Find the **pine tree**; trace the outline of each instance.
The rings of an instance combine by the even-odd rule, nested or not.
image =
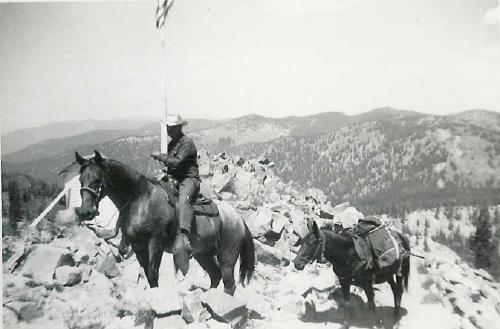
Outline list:
[[[490,221],[488,209],[485,207],[480,210],[479,216],[475,222],[476,230],[469,242],[471,249],[474,255],[475,263],[476,268],[489,268],[491,265],[491,259],[490,259],[493,246],[492,238],[492,234]]]
[[[17,222],[21,219],[22,215],[21,210],[21,193],[18,185],[16,179],[10,181],[8,185],[9,207],[9,227],[11,234],[15,234],[17,231]]]

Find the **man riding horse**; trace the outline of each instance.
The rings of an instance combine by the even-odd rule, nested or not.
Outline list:
[[[176,213],[180,228],[179,233],[175,242],[173,251],[175,263],[184,275],[187,273],[189,266],[189,261],[192,251],[190,242],[191,224],[193,217],[193,208],[191,202],[196,196],[200,189],[200,182],[198,165],[197,160],[197,150],[192,139],[186,136],[182,131],[182,127],[188,124],[179,115],[169,114],[166,121],[167,134],[172,138],[168,145],[167,154],[156,152],[150,155],[154,159],[163,162],[167,168],[167,175],[171,176],[177,180],[179,184],[179,197],[176,206]]]

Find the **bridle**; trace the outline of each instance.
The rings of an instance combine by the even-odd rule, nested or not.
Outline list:
[[[319,233],[319,242],[316,248],[312,258],[308,261],[305,262],[307,263],[311,263],[315,261],[315,260],[320,263],[323,263],[325,260],[324,256],[325,248],[325,234],[324,232],[320,230]],[[304,261],[303,257],[299,257],[299,261]]]
[[[83,192],[85,191],[90,193],[94,198],[94,203],[93,201],[92,206],[94,206],[98,207],[99,203],[105,196],[104,192],[103,194],[103,189],[105,188],[104,179],[103,177],[100,182],[99,186],[96,191],[89,186],[87,186],[81,187],[80,192],[80,193],[83,197]]]

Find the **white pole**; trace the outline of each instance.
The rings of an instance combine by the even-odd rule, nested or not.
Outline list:
[[[166,124],[164,120],[160,119],[160,153],[165,154],[169,151],[167,151],[168,146],[167,141],[167,137]]]
[[[163,92],[164,111],[163,115],[163,119],[164,120],[160,119],[160,153],[167,153],[167,134],[165,124],[166,119],[167,115],[167,98],[167,58],[166,39],[166,35],[167,15],[171,9],[173,5],[174,0],[170,1],[166,0],[158,0],[158,6],[159,8],[161,3],[167,4],[167,7],[162,12],[165,13],[163,24],[162,26],[159,26],[159,33],[162,52],[162,68]]]
[[[65,195],[67,188],[65,187],[59,194],[49,205],[30,225],[30,227],[35,227],[48,213],[59,201],[62,197],[63,196]]]

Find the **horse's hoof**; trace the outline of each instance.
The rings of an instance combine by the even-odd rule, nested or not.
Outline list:
[[[341,329],[349,329],[349,327],[350,327],[348,323],[344,322],[341,327]]]

